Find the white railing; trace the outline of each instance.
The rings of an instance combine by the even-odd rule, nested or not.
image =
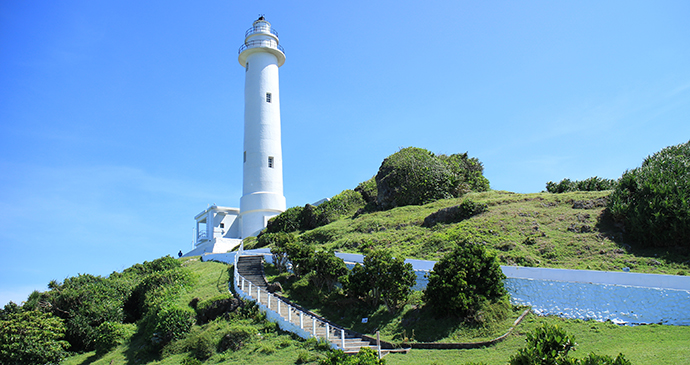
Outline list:
[[[338,349],[345,350],[345,329],[335,326],[300,309],[283,300],[279,297],[253,284],[248,280],[239,274],[237,267],[237,262],[243,251],[243,244],[241,244],[239,249],[236,253],[234,261],[234,287],[236,292],[242,297],[256,302],[261,310],[267,313],[267,319],[277,323],[281,329],[292,332],[303,338],[320,338],[331,344],[334,349]],[[331,341],[331,333],[339,337],[340,346]],[[305,325],[311,318],[311,331]],[[293,312],[298,318],[293,322]],[[319,335],[319,329],[323,329],[323,335]]]

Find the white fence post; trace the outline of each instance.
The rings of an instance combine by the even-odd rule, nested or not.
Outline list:
[[[281,301],[280,299],[277,299],[277,311],[279,316],[282,316],[281,313],[280,307]]]
[[[257,303],[260,304],[261,304],[260,295],[260,287],[257,286]]]
[[[269,293],[268,295],[267,293],[267,306],[269,310],[270,308],[271,300],[271,296],[273,296]]]
[[[341,329],[341,341],[343,352],[345,349],[345,334],[344,329]]]
[[[325,324],[326,328],[326,340],[329,341],[330,333],[330,327],[329,323],[326,322]]]
[[[314,317],[312,317],[312,333],[314,337],[317,337],[316,332],[316,318]]]
[[[292,313],[292,309],[290,305],[288,303],[287,307],[288,313],[288,322],[291,323]]]
[[[301,311],[299,312],[300,318],[300,329],[304,329],[303,312]]]

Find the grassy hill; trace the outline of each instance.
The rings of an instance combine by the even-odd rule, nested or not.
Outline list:
[[[624,242],[621,230],[605,215],[604,202],[609,192],[590,192],[518,194],[500,191],[469,193],[460,198],[439,200],[426,205],[400,207],[385,211],[348,215],[321,227],[296,233],[300,241],[323,248],[349,252],[362,252],[368,248],[389,248],[397,256],[435,260],[451,250],[455,240],[466,240],[482,243],[496,252],[502,264],[545,267],[603,270],[620,270],[625,266],[636,272],[682,274],[690,271],[688,253],[680,249],[639,249]],[[171,342],[158,354],[140,352],[148,339],[138,335],[135,324],[130,324],[130,335],[123,343],[104,355],[89,352],[68,357],[63,365],[107,364],[273,364],[317,363],[326,349],[315,341],[305,341],[283,332],[255,311],[194,326],[186,337]],[[392,354],[385,357],[388,364],[434,364],[480,362],[488,364],[504,364],[524,343],[525,335],[544,322],[557,323],[575,336],[579,345],[574,356],[580,358],[591,352],[613,356],[621,352],[635,364],[678,364],[690,358],[690,327],[653,325],[632,327],[622,327],[607,323],[534,316],[530,314],[507,340],[489,348],[470,350],[414,350],[408,354]],[[517,308],[506,318],[495,323],[471,324],[459,319],[439,321],[418,313],[422,295],[415,293],[399,314],[390,314],[383,308],[358,308],[350,303],[349,307],[329,308],[316,301],[305,301],[297,295],[292,296],[299,303],[337,322],[359,331],[369,333],[380,330],[383,338],[393,341],[429,341],[460,342],[486,340],[504,333],[521,310]],[[183,266],[191,270],[198,279],[175,299],[178,305],[185,306],[194,298],[205,300],[227,292],[230,271],[226,265],[193,259],[182,259]],[[441,209],[461,204],[466,198],[487,206],[484,212],[459,222],[426,227],[422,224],[427,216]],[[238,329],[252,334],[238,350],[219,351],[218,346],[223,334]],[[246,244],[248,249],[259,241],[250,239]],[[367,325],[360,322],[363,317],[369,317]],[[286,296],[295,295],[286,287]]]
[[[621,229],[612,222],[605,212],[605,199],[611,192],[574,192],[558,194],[545,193],[519,194],[502,191],[490,191],[478,193],[469,193],[459,198],[439,200],[422,206],[411,205],[388,210],[345,217],[327,225],[298,233],[301,241],[337,251],[361,253],[367,248],[386,248],[403,257],[432,260],[437,260],[452,249],[452,241],[465,240],[484,244],[489,248],[497,251],[501,263],[507,265],[615,271],[627,267],[636,272],[674,274],[690,273],[690,253],[682,249],[638,249],[624,241]],[[425,217],[441,209],[457,205],[466,199],[488,205],[485,212],[458,223],[438,224],[429,229],[422,226]],[[254,242],[245,243],[245,247],[253,247]]]

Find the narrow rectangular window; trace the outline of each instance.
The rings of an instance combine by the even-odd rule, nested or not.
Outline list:
[[[272,97],[271,93],[268,93],[267,91],[266,96],[266,102],[271,103],[271,97]]]
[[[249,67],[249,62],[247,62],[246,65],[245,71],[247,72]]]
[[[220,223],[220,228],[223,229],[224,227],[224,223]]]
[[[246,159],[247,155],[246,151],[244,151],[243,156],[243,162],[247,163],[246,162]]]
[[[268,167],[270,168],[274,168],[274,158],[273,156],[269,156],[268,159]]]

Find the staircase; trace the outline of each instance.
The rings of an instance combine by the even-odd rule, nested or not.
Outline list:
[[[356,333],[337,326],[317,315],[289,302],[281,297],[268,292],[263,270],[263,256],[242,256],[238,251],[235,266],[235,287],[238,293],[242,292],[247,299],[251,299],[259,304],[262,309],[267,311],[267,318],[278,323],[281,328],[295,333],[304,338],[315,337],[325,340],[330,343],[332,347],[340,349],[347,353],[357,353],[361,347],[370,347],[377,351],[376,340],[372,339],[366,339]],[[381,355],[387,354],[390,350],[381,350]]]

